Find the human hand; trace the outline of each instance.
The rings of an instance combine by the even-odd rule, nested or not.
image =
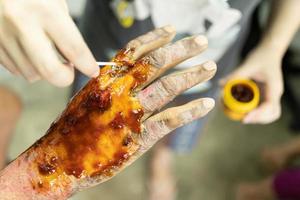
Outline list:
[[[165,72],[179,63],[200,53],[207,47],[207,39],[202,36],[197,36],[186,38],[175,43],[169,44],[175,35],[174,27],[168,26],[148,33],[128,43],[126,47],[117,54],[113,60],[119,66],[106,66],[101,69],[100,76],[91,80],[71,101],[61,116],[51,126],[46,135],[3,171],[0,180],[0,196],[14,195],[12,199],[41,199],[65,199],[77,191],[103,182],[111,178],[142,155],[159,140],[173,130],[190,122],[206,115],[214,106],[214,100],[210,98],[202,98],[178,107],[170,108],[158,113],[157,112],[178,95],[193,86],[213,77],[216,72],[216,64],[212,61],[175,73],[159,78]],[[19,191],[14,190],[15,181],[23,183]],[[23,177],[18,177],[21,173]]]
[[[266,46],[262,46],[253,50],[244,61],[238,69],[233,72],[225,78],[221,80],[221,85],[225,84],[227,80],[234,79],[245,78],[252,79],[257,82],[262,83],[263,87],[262,89],[263,93],[261,96],[263,97],[263,102],[255,109],[246,115],[244,119],[243,118],[243,123],[248,124],[265,124],[270,123],[276,120],[280,117],[281,113],[281,106],[280,102],[283,91],[283,81],[281,65],[282,57],[272,52],[272,49]]]
[[[74,67],[90,77],[95,77],[99,74],[99,69],[94,58],[83,39],[72,19],[68,13],[68,9],[65,0],[59,0],[44,1],[38,0],[0,0],[0,63],[8,70],[14,74],[22,76],[31,82],[33,82],[42,78],[57,86],[66,86],[72,83],[74,78]]]

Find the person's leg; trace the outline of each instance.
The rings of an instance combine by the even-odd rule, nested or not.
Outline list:
[[[293,169],[288,169],[280,172],[274,176],[270,177],[259,182],[251,183],[244,183],[239,185],[237,190],[236,197],[237,200],[270,200],[274,199],[287,200],[296,200],[300,199],[300,168]]]
[[[271,200],[276,199],[275,196],[275,192],[273,188],[273,177],[270,177],[258,182],[248,183],[242,183],[238,185],[236,192],[236,200]]]
[[[169,146],[163,141],[156,145],[156,146],[153,150],[153,152],[150,160],[150,164],[149,189],[149,200],[156,200],[160,199],[167,200],[173,200],[176,198],[176,194],[175,179],[173,173],[173,153]]]
[[[0,169],[1,169],[5,166],[6,162],[6,153],[8,144],[10,137],[18,119],[21,112],[21,102],[17,96],[12,92],[0,86]]]
[[[291,160],[292,161],[294,157],[296,157],[300,155],[300,137],[296,137],[294,138],[288,142],[283,144],[271,147],[268,147],[263,150],[261,156],[262,163],[265,168],[272,172],[276,172],[281,170],[288,166]]]

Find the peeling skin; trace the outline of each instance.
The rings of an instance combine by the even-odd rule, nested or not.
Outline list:
[[[144,126],[144,132],[147,133],[147,137],[143,137],[142,143],[142,147],[141,151],[145,151],[151,147],[154,143],[163,137],[168,133],[181,126],[201,117],[207,114],[214,106],[214,101],[211,99],[204,98],[197,100],[193,101],[183,106],[175,107],[167,109],[159,114],[152,117],[145,121]]]
[[[140,147],[133,134],[139,134],[141,131],[141,118],[143,117],[144,111],[137,98],[133,97],[133,92],[143,84],[147,79],[150,66],[147,62],[139,62],[133,63],[129,58],[133,50],[123,50],[117,55],[113,61],[119,63],[120,67],[114,68],[107,66],[101,69],[99,77],[92,79],[71,101],[64,112],[51,126],[46,135],[30,148],[25,154],[27,159],[30,163],[28,171],[31,175],[31,180],[32,188],[39,193],[47,193],[64,189],[61,188],[76,188],[76,185],[92,179],[101,177],[102,179],[111,177],[115,171],[122,167],[128,160]]]
[[[202,65],[196,66],[187,70],[172,74],[164,77],[153,83],[145,89],[138,94],[138,97],[146,112],[151,113],[156,109],[161,108],[169,102],[173,100],[175,97],[183,92],[187,89],[192,87],[211,78],[216,73],[216,69],[215,65],[210,62],[207,62]],[[206,69],[207,64],[213,65],[213,67]]]
[[[202,36],[192,36],[194,37],[186,38],[184,39],[176,42],[176,43],[166,46],[160,48],[152,52],[148,55],[149,60],[150,58],[150,63],[155,67],[163,69],[164,71],[168,69],[169,69],[170,66],[173,66],[181,62],[187,58],[191,57],[198,54],[206,48],[208,43],[206,38]]]

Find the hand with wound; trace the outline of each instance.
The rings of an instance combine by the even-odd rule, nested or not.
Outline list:
[[[78,191],[104,182],[111,178],[142,155],[158,141],[173,130],[204,116],[214,108],[214,100],[210,98],[201,98],[181,106],[160,111],[163,107],[184,91],[213,77],[216,72],[216,63],[209,61],[179,72],[163,75],[168,70],[187,59],[199,54],[207,48],[207,39],[203,36],[194,36],[171,43],[176,33],[173,27],[167,26],[155,30],[139,37],[128,43],[126,47],[117,54],[112,61],[118,64],[117,66],[106,66],[101,69],[98,77],[93,79],[72,99],[63,113],[51,126],[46,135],[21,155],[0,173],[0,196],[9,199],[66,199]],[[21,185],[16,191],[15,184]]]

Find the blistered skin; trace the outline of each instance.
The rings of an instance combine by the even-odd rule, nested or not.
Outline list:
[[[133,134],[139,134],[141,130],[141,119],[144,113],[141,105],[135,96],[135,89],[145,82],[147,79],[150,66],[145,60],[134,63],[130,59],[131,50],[123,51],[115,57],[114,61],[120,64],[118,67],[106,66],[102,68],[99,77],[91,80],[71,101],[64,112],[51,126],[46,135],[26,152],[26,158],[33,160],[29,170],[32,175],[32,183],[33,189],[40,193],[65,187],[69,187],[83,179],[97,177],[110,177],[114,171],[122,166],[140,147]]]

